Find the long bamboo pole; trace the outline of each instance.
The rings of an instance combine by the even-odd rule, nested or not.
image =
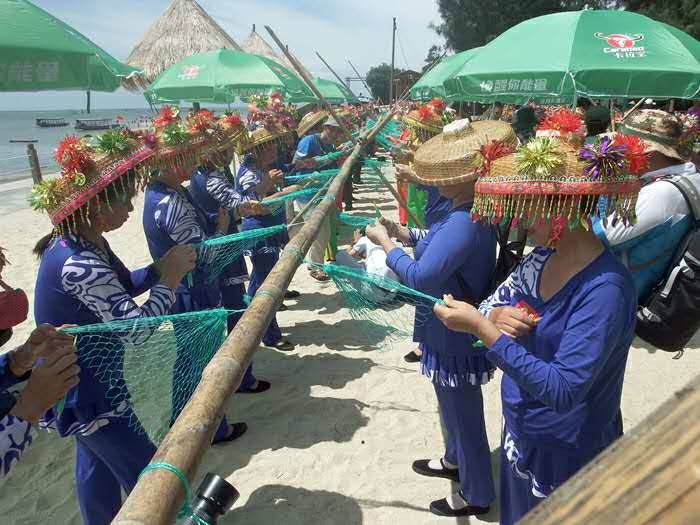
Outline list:
[[[352,140],[352,133],[346,125],[344,120],[340,119],[333,108],[323,96],[315,85],[312,80],[297,59],[290,53],[288,48],[282,42],[268,25],[264,27],[278,46],[282,51],[301,77],[306,83],[311,90],[321,102],[324,107],[337,122],[348,140]]]
[[[335,71],[320,54],[318,51],[316,54],[321,61],[344,87],[356,98],[357,97],[350,87]]]
[[[321,227],[322,222],[335,205],[335,200],[366,144],[371,143],[378,132],[393,117],[390,111],[368,132],[362,136],[330,186],[326,197],[321,201],[297,234],[284,249],[279,260],[240,320],[204,371],[195,392],[166,436],[152,459],[151,463],[166,463],[176,467],[192,482],[203,457],[223,416],[223,407],[233,393],[237,390],[268,325],[282,301],[284,293]],[[173,474],[164,470],[152,470],[142,476],[113,521],[113,525],[168,525],[173,523],[184,496],[181,481]]]
[[[377,99],[374,96],[364,77],[362,77],[357,69],[352,63],[350,60],[346,60],[356,74],[357,76],[363,84],[369,94],[376,103]]]

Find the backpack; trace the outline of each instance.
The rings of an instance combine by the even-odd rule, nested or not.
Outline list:
[[[689,231],[682,240],[665,276],[640,307],[637,314],[636,334],[646,342],[664,351],[678,353],[677,358],[681,356],[687,344],[700,327],[700,194],[690,181],[681,175],[662,179],[672,184],[680,191],[686,201],[693,219],[693,223]]]

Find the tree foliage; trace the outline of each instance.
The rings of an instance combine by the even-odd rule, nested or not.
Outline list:
[[[630,11],[638,12],[656,20],[662,21],[678,28],[686,32],[695,38],[700,40],[700,2],[696,0],[621,0],[618,4]]]
[[[372,68],[368,71],[366,78],[366,82],[370,88],[373,97],[380,100],[384,103],[388,103],[390,91],[391,65],[384,63],[380,65]],[[394,73],[395,75],[401,72],[401,69],[395,68]]]
[[[527,19],[563,11],[579,10],[585,7],[601,7],[610,5],[610,0],[530,0],[526,2],[519,0],[437,0],[439,12],[442,20],[440,24],[431,26],[446,40],[446,47],[455,51],[461,51],[484,45],[508,29]],[[690,2],[697,2],[697,0],[686,0]]]
[[[442,47],[434,44],[430,48],[426,57],[424,66],[422,68],[422,73],[427,72],[433,65],[435,63],[440,60],[443,55],[444,55],[444,51]]]

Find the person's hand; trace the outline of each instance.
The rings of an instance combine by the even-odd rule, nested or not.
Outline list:
[[[298,184],[294,184],[289,186],[285,187],[282,193],[287,194],[302,190],[303,188],[304,187]]]
[[[456,300],[450,295],[445,295],[443,299],[446,305],[436,304],[433,309],[436,316],[447,328],[453,331],[469,333],[473,334],[477,333],[479,325],[485,319],[476,308],[468,303]]]
[[[284,174],[281,170],[277,169],[273,169],[268,172],[268,176],[270,180],[273,184],[281,184],[283,180],[284,176]]]
[[[378,221],[386,230],[389,236],[393,238],[396,238],[400,236],[400,225],[393,221],[384,217],[379,217]]]
[[[228,232],[230,224],[230,215],[229,211],[221,207],[218,211],[216,223],[217,225],[217,232],[226,235]]]
[[[246,201],[239,206],[238,211],[239,215],[242,217],[265,215],[268,213],[268,209],[258,201]]]
[[[534,316],[527,313],[520,309],[510,306],[493,308],[488,317],[491,322],[504,334],[514,339],[526,335],[536,326],[537,322]]]
[[[415,172],[406,165],[402,164],[396,164],[396,177],[399,182],[404,182],[417,183],[418,181]]]
[[[33,330],[24,345],[9,355],[10,364],[10,368],[13,374],[17,377],[21,377],[32,369],[38,359],[43,356],[39,353],[46,348],[46,343],[59,344],[73,344],[74,338],[67,334],[60,332],[54,327],[48,324],[42,324]]]
[[[380,222],[373,225],[368,225],[365,229],[365,234],[368,239],[374,243],[380,245],[385,242],[390,240],[390,236],[388,232],[386,227]]]
[[[155,263],[156,268],[161,276],[161,282],[172,289],[175,290],[185,275],[195,268],[197,257],[197,253],[194,247],[190,245],[179,245],[173,247],[160,259]]]
[[[27,385],[12,409],[9,413],[33,424],[37,423],[42,415],[60,400],[64,398],[68,391],[79,383],[80,367],[76,364],[77,360],[73,341],[67,341],[51,338],[41,343],[38,353],[43,356],[43,362],[34,369]]]
[[[413,161],[415,152],[411,149],[407,147],[396,147],[392,152],[392,156],[396,162],[401,164],[408,163]]]
[[[356,230],[353,230],[353,244],[357,243],[361,238],[362,237],[362,233],[358,229],[354,229]]]

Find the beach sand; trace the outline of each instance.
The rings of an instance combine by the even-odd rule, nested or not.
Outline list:
[[[299,346],[290,354],[262,348],[255,356],[255,374],[272,382],[274,388],[262,395],[234,395],[226,412],[233,421],[246,421],[251,428],[240,441],[207,451],[197,482],[207,471],[223,475],[241,492],[241,499],[221,523],[332,525],[458,524],[498,522],[497,504],[486,517],[457,520],[432,516],[427,509],[431,501],[446,496],[451,489],[449,481],[419,477],[410,470],[414,459],[440,456],[444,448],[434,392],[431,384],[417,373],[418,366],[405,364],[402,356],[415,346],[408,340],[379,348],[368,346],[361,324],[352,320],[333,284],[318,284],[300,267],[291,286],[304,294],[298,301],[288,301],[289,311],[277,314],[282,330]],[[1,486],[0,515],[5,524],[80,524],[73,482],[74,452],[72,441],[43,433]],[[623,397],[625,431],[629,431],[700,371],[700,356],[697,351],[698,337],[681,361],[664,352],[651,353],[638,339],[631,351]],[[2,275],[8,283],[26,290],[32,301],[37,262],[31,254],[32,245],[51,228],[47,217],[27,209],[4,213],[0,246],[7,248],[11,264]],[[141,199],[127,224],[119,231],[108,235],[111,246],[128,267],[135,269],[150,262],[141,225]],[[500,374],[484,389],[486,420],[494,467],[497,474],[501,421],[499,390]],[[356,212],[372,217],[374,201],[387,216],[395,215],[393,203],[384,193],[366,189],[359,191]],[[13,343],[21,343],[30,331],[31,319],[16,332]]]

